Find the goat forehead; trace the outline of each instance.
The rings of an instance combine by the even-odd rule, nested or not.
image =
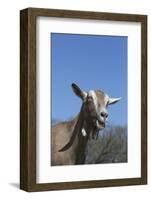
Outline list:
[[[98,101],[103,103],[107,103],[108,99],[109,98],[107,94],[106,94],[102,91],[100,90],[96,90],[98,91],[95,91],[96,96]]]
[[[97,99],[96,92],[94,90],[90,90],[88,93],[88,96],[90,96],[94,99]]]
[[[92,97],[94,101],[95,105],[99,102],[103,104],[105,103],[106,104],[108,100],[109,97],[107,97],[109,96],[102,91],[100,90],[90,90],[88,93],[88,95]]]

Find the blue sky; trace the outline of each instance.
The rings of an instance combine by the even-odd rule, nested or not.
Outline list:
[[[80,99],[74,94],[71,88],[71,85],[73,82],[80,86],[82,89],[87,91],[92,89],[93,90],[98,89],[102,90],[112,97],[122,97],[122,100],[116,104],[109,106],[108,110],[109,112],[109,123],[116,125],[127,125],[127,46],[128,38],[125,36],[105,36],[73,34],[69,34],[51,33],[51,49],[52,87],[52,119],[57,119],[62,121],[67,120],[77,115],[80,109],[82,103]]]

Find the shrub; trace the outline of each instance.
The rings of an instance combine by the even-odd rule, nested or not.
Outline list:
[[[99,133],[99,136],[97,140],[89,140],[87,149],[86,158],[86,164],[105,163],[116,163],[127,162],[127,127],[115,126],[110,126],[103,131]]]

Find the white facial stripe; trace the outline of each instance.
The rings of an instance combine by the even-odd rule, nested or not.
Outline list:
[[[87,96],[87,92],[83,91],[84,101],[85,103]]]
[[[94,90],[90,90],[89,93],[89,97],[90,95],[93,99],[94,104],[97,111],[97,98],[96,94]]]

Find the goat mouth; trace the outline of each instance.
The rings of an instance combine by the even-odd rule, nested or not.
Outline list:
[[[105,128],[105,122],[103,122],[99,120],[97,120],[96,123],[97,129],[99,129],[100,130]]]

